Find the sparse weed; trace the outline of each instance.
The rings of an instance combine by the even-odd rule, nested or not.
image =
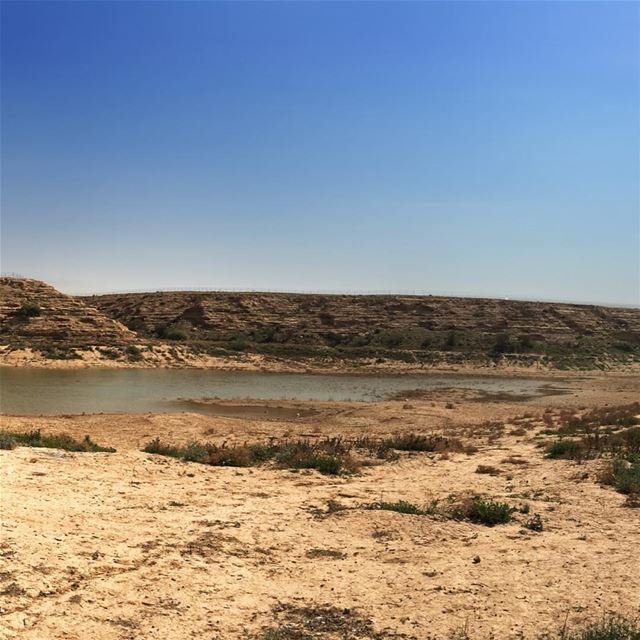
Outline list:
[[[385,439],[378,439],[365,437],[349,440],[339,437],[327,437],[319,440],[305,439],[277,441],[273,439],[266,442],[231,446],[206,443],[192,442],[183,447],[163,443],[157,438],[148,443],[144,448],[144,452],[172,457],[186,461],[219,466],[254,466],[271,461],[278,467],[297,469],[315,469],[326,475],[339,475],[357,472],[364,462],[353,457],[352,452],[358,451],[360,455],[365,454],[374,455],[378,458],[388,460],[398,459],[396,451],[441,452],[466,450],[464,446],[458,439],[435,435],[420,435],[409,433]]]
[[[575,459],[579,457],[583,449],[580,443],[574,440],[558,440],[547,447],[545,454],[547,458],[554,458]]]
[[[438,509],[437,502],[434,502],[429,505],[422,507],[416,504],[403,500],[395,502],[387,502],[383,501],[375,502],[365,505],[365,508],[372,510],[380,510],[393,511],[398,513],[414,515],[429,516],[438,515]]]
[[[365,509],[393,511],[404,514],[438,517],[444,519],[465,520],[473,523],[491,526],[510,522],[515,508],[505,503],[495,501],[474,496],[457,501],[450,501],[447,505],[435,500],[423,506],[403,500],[392,502],[379,501],[363,505]]]
[[[146,445],[144,452],[163,455],[187,461],[216,466],[224,466],[243,467],[254,466],[270,461],[283,468],[304,469],[315,469],[326,475],[338,475],[357,471],[359,467],[349,454],[350,446],[338,438],[326,438],[317,442],[306,440],[285,440],[281,442],[271,441],[265,444],[239,445],[230,446],[207,443],[191,442],[185,447],[164,444],[157,438]]]
[[[466,447],[459,439],[435,434],[429,435],[410,433],[406,433],[382,439],[365,437],[358,438],[353,441],[354,448],[368,451],[375,454],[380,459],[393,459],[395,451],[437,453],[450,452],[471,452],[470,448]]]
[[[458,504],[452,511],[452,517],[456,519],[467,520],[474,523],[490,526],[507,523],[511,521],[515,508],[505,503],[475,496]]]
[[[479,474],[483,474],[495,476],[500,475],[501,473],[500,469],[490,465],[479,465],[476,469],[475,473]]]
[[[0,432],[0,450],[13,450],[16,446],[16,441],[13,436],[6,432]]]
[[[616,459],[607,464],[601,473],[599,479],[603,484],[612,485],[620,492],[626,494],[636,494],[640,495],[640,462],[630,462],[626,460]]]
[[[539,640],[640,640],[640,627],[635,621],[615,615],[605,617],[600,621],[589,624],[578,630],[569,630],[566,625],[558,632],[551,635],[547,634],[539,636]]]
[[[535,514],[524,523],[524,527],[532,531],[539,532],[543,531],[544,525],[541,517],[539,514]]]
[[[61,449],[74,452],[106,452],[110,453],[115,452],[114,448],[101,446],[92,441],[88,434],[82,441],[78,441],[66,434],[43,435],[40,430],[36,430],[29,432],[14,432],[0,431],[0,441],[9,442],[13,441],[14,446],[26,446],[40,448],[52,448]]]

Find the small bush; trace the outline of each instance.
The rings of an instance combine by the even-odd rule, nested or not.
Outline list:
[[[388,349],[392,349],[400,347],[403,342],[404,338],[402,334],[395,332],[390,331],[386,331],[379,334],[379,339],[381,344]]]
[[[176,324],[169,324],[161,323],[155,326],[155,333],[158,338],[179,341],[183,341],[189,339],[189,333],[187,327],[183,324],[178,323]]]
[[[544,527],[542,519],[539,514],[535,514],[524,523],[524,527],[535,532],[539,532],[543,531]]]
[[[457,333],[455,331],[451,330],[447,335],[444,342],[444,347],[447,349],[452,349],[458,346],[459,340]]]
[[[245,351],[249,346],[248,342],[239,339],[229,342],[227,346],[229,350],[239,352]]]
[[[516,350],[513,340],[509,334],[498,334],[490,351],[490,356],[496,357],[507,353],[511,353]]]
[[[640,427],[632,427],[621,433],[620,435],[624,442],[625,447],[630,453],[635,454],[640,454]]]
[[[165,445],[161,443],[160,438],[156,437],[145,446],[143,450],[145,453],[155,454],[177,458],[182,458],[182,450],[176,446]]]
[[[490,465],[479,465],[476,469],[475,473],[480,474],[485,474],[495,476],[500,475],[501,473],[500,469]]]
[[[22,305],[19,310],[19,315],[24,318],[31,318],[40,316],[42,312],[41,308],[37,303],[27,302]]]
[[[135,317],[126,323],[126,326],[132,331],[139,333],[144,333],[147,328],[144,321],[140,317]]]
[[[135,345],[130,345],[126,347],[126,351],[129,361],[136,362],[142,360],[141,349]]]
[[[339,438],[326,438],[316,442],[305,440],[286,440],[279,443],[272,441],[262,444],[231,446],[192,442],[183,448],[164,444],[157,438],[145,445],[144,452],[163,455],[187,461],[216,466],[228,466],[241,467],[254,466],[270,461],[283,468],[304,469],[315,469],[324,474],[335,475],[356,471],[358,466],[349,454],[350,447]]]
[[[471,522],[491,526],[507,523],[512,520],[512,515],[515,509],[508,504],[488,499],[484,499],[476,496],[466,501],[455,507],[452,512],[452,516],[456,519],[467,520]]]
[[[617,459],[608,463],[604,470],[600,473],[600,481],[604,484],[612,485],[620,492],[626,494],[636,494],[640,495],[640,462],[631,462],[624,460]]]
[[[376,510],[387,510],[405,514],[428,516],[433,516],[446,519],[465,520],[473,523],[491,526],[510,522],[515,509],[507,504],[485,499],[476,496],[456,503],[442,505],[436,500],[424,506],[402,500],[395,502],[375,502],[364,505],[365,509]]]
[[[313,455],[306,458],[300,459],[292,466],[295,468],[305,468],[316,469],[321,473],[327,475],[339,475],[343,469],[343,461],[334,456]]]
[[[460,451],[469,451],[460,440],[439,435],[423,435],[412,433],[406,433],[384,439],[380,439],[364,437],[353,440],[354,447],[372,452],[379,458],[388,459],[393,457],[390,453],[394,451],[426,452],[437,453]]]
[[[318,317],[322,325],[329,326],[333,326],[335,323],[335,317],[330,313],[325,311],[321,311],[318,315]]]
[[[549,640],[553,639],[558,640],[640,640],[640,627],[635,621],[629,620],[619,616],[608,616],[601,621],[590,624],[577,631],[572,631],[564,628],[556,635],[550,636],[546,635],[541,637]]]
[[[383,510],[392,511],[404,514],[417,515],[437,515],[437,502],[425,507],[403,500],[395,502],[386,502],[382,501],[370,503],[364,507],[370,510]]]
[[[13,450],[16,446],[16,442],[15,438],[8,433],[4,432],[0,432],[0,450]]]
[[[240,467],[247,467],[256,464],[257,460],[253,457],[251,449],[245,446],[231,447],[222,446],[218,447],[212,445],[207,448],[207,456],[203,463],[215,466]]]
[[[575,459],[580,457],[583,450],[583,448],[578,441],[570,440],[558,440],[550,445],[545,451],[546,457],[551,458]]]
[[[88,435],[81,441],[77,441],[67,434],[47,435],[43,435],[39,429],[31,432],[14,432],[0,431],[0,437],[6,441],[13,440],[16,446],[27,446],[41,448],[52,448],[61,449],[74,452],[115,452],[114,448],[101,446],[92,441]]]
[[[556,433],[575,436],[580,435],[579,439],[561,439],[551,444],[546,450],[547,457],[554,458],[579,459],[591,459],[607,455],[616,458],[625,459],[631,461],[640,460],[640,427],[632,426],[621,429],[623,425],[631,424],[636,419],[632,417],[624,417],[614,426],[590,426],[580,427],[570,423],[559,429]]]

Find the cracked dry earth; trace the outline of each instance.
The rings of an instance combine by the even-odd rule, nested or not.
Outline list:
[[[89,432],[96,441],[118,447],[117,453],[77,453],[21,447],[0,453],[2,501],[0,553],[0,638],[91,639],[329,640],[444,639],[466,624],[472,640],[533,638],[565,621],[596,619],[609,610],[631,616],[640,614],[640,510],[624,507],[624,496],[595,482],[598,464],[545,459],[537,443],[543,425],[538,418],[545,406],[586,406],[629,401],[637,395],[637,380],[625,379],[593,392],[576,387],[573,394],[519,403],[481,403],[459,396],[343,407],[334,415],[290,422],[260,422],[191,414],[140,416],[133,415],[42,418],[3,417],[3,428],[19,430],[32,427],[79,436]],[[388,433],[408,428],[415,431],[456,433],[479,448],[475,454],[402,453],[398,460],[364,468],[359,475],[342,478],[265,467],[239,468],[210,467],[142,453],[139,446],[157,434],[170,439],[257,440],[265,434]],[[543,519],[544,531],[537,533],[522,527],[526,516],[518,513],[514,522],[491,528],[475,524],[361,508],[370,501],[403,499],[423,504],[469,490],[517,505],[526,504]],[[498,475],[475,473],[480,464],[498,468]],[[505,430],[484,423],[488,419],[505,421]]]

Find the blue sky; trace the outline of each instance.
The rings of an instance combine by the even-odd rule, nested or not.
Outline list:
[[[194,287],[296,290],[383,290],[640,304],[640,68],[640,4],[631,2],[46,2],[2,2],[2,270],[41,278],[68,292]]]

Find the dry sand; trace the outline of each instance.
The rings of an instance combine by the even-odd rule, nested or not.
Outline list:
[[[533,638],[568,621],[595,619],[608,611],[640,615],[640,510],[624,507],[624,496],[595,482],[598,464],[545,459],[535,441],[544,407],[592,407],[637,401],[640,385],[637,376],[578,376],[567,382],[572,393],[520,401],[483,401],[475,392],[439,391],[420,398],[378,403],[306,403],[318,413],[297,419],[259,419],[250,411],[244,418],[182,414],[107,415],[1,418],[4,429],[65,432],[117,447],[117,454],[82,454],[24,447],[0,452],[2,501],[0,556],[0,637],[34,639],[197,639],[225,640],[262,638],[265,627],[273,626],[275,605],[331,606],[371,620],[382,638],[443,639],[467,623],[472,640]],[[195,438],[221,442],[251,442],[273,436],[388,434],[406,431],[457,434],[478,447],[477,454],[403,454],[399,460],[365,468],[358,476],[339,478],[267,467],[245,469],[209,467],[141,453],[139,449],[154,436],[181,444]],[[423,503],[468,491],[482,492],[517,506],[525,503],[544,520],[544,531],[537,533],[522,528],[526,515],[518,514],[516,523],[493,527],[359,508],[370,501],[403,499]],[[497,476],[475,474],[481,463],[501,469]],[[481,422],[498,419],[508,425],[502,434]],[[374,635],[318,635],[311,638],[374,638]],[[331,512],[329,503],[348,508]]]

